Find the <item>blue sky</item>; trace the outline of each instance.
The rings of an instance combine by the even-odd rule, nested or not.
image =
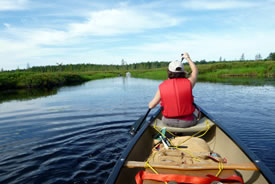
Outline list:
[[[70,64],[83,63],[106,64],[121,64],[122,58],[128,63],[155,61],[164,61],[179,60],[181,52],[188,52],[193,60],[214,60],[218,61],[220,57],[227,60],[239,60],[243,52],[246,59],[254,59],[256,54],[260,54],[265,59],[269,53],[275,52],[275,0],[188,0],[178,1],[165,0],[155,1],[143,0],[129,1],[103,0],[99,1],[83,0],[57,0],[53,1],[37,0],[0,0],[0,68],[7,70],[21,68],[26,68],[27,64],[31,66],[53,65],[57,63]]]

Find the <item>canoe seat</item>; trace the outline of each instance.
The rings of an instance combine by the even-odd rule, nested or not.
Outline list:
[[[161,119],[156,119],[156,126],[160,128],[165,128],[169,131],[171,132],[184,133],[193,133],[197,132],[206,128],[206,122],[205,124],[206,120],[211,128],[214,124],[214,123],[205,117],[204,117],[202,118],[201,118],[196,126],[188,127],[189,128],[184,128],[170,127],[164,124],[163,123]],[[155,120],[151,125],[152,127],[155,126]]]

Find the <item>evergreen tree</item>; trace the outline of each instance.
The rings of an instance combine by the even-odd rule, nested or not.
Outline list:
[[[255,59],[257,61],[262,60],[262,58],[261,54],[256,54]]]
[[[240,59],[240,61],[244,61],[245,60],[245,56],[243,52]]]
[[[274,53],[270,53],[267,59],[274,61],[275,61],[275,51]]]

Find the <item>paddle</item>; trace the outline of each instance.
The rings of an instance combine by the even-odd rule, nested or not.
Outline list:
[[[139,129],[142,124],[145,120],[151,110],[152,109],[148,109],[148,110],[145,115],[139,118],[132,126],[130,130],[130,134],[133,135],[137,134],[136,133]]]
[[[182,58],[181,59],[181,63],[184,59],[183,55],[185,54],[181,54]]]

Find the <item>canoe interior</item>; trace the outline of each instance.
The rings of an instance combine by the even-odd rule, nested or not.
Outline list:
[[[244,163],[248,163],[252,162],[248,157],[231,138],[224,133],[218,126],[214,125],[210,129],[205,136],[202,137],[207,143],[212,151],[218,153],[223,157],[227,159],[228,163],[237,163],[239,164]],[[128,156],[126,161],[139,161],[143,162],[147,160],[151,152],[153,145],[153,136],[157,133],[150,125],[144,132],[133,148]],[[117,184],[130,183],[128,184],[135,183],[135,175],[141,170],[145,170],[145,168],[129,168],[123,167],[116,181]],[[237,170],[242,176],[245,182],[245,183],[249,183],[264,184],[269,182],[263,177],[260,171],[246,170]],[[186,175],[197,176],[205,176],[206,174],[210,174],[214,175],[219,171],[217,170],[189,171],[185,171],[164,169],[155,169],[160,173],[173,173]],[[220,177],[227,177],[237,172],[234,170],[225,170],[221,173]],[[144,181],[144,183],[162,183],[160,182]],[[157,121],[161,121],[161,113],[157,117]],[[203,118],[213,123],[211,120],[206,117]],[[148,167],[145,171],[149,171]],[[186,132],[184,135],[188,135]]]

